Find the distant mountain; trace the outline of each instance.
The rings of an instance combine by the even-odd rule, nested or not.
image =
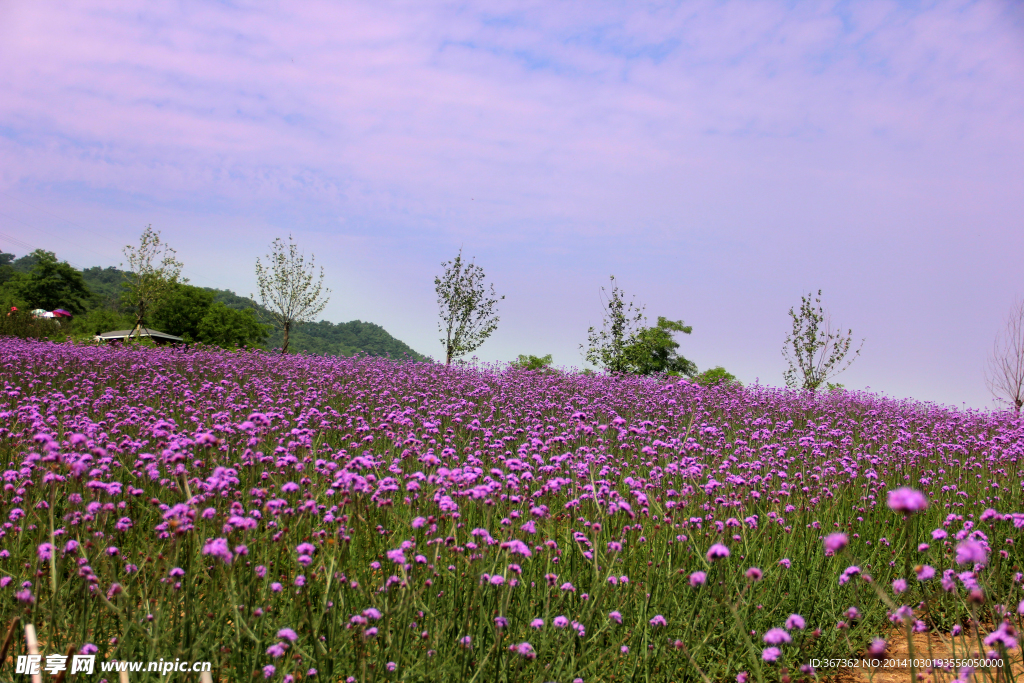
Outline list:
[[[418,353],[406,344],[390,335],[386,330],[377,324],[356,320],[345,323],[323,321],[294,325],[290,333],[289,348],[317,355],[351,356],[360,353],[377,357],[408,358],[416,360],[426,360],[426,356]],[[205,288],[215,293],[215,300],[237,310],[254,309],[260,314],[264,314],[262,307],[228,290]],[[267,348],[279,348],[283,343],[283,330],[274,330],[268,339]]]
[[[427,360],[426,356],[420,354],[376,324],[357,320],[344,323],[334,323],[323,321],[293,325],[288,350],[319,355],[350,356],[358,354],[399,359]],[[124,272],[115,267],[93,267],[82,270],[82,276],[92,295],[92,308],[120,312],[120,300],[125,281]],[[202,288],[214,293],[214,300],[236,310],[254,309],[264,319],[265,309],[229,290]],[[9,254],[0,254],[0,268],[9,273],[28,274],[37,260],[32,254],[15,259]],[[283,342],[283,331],[274,330],[267,341],[267,348],[280,348]]]

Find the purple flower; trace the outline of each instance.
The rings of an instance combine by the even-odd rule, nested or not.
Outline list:
[[[766,632],[763,638],[764,642],[770,645],[779,645],[789,643],[791,642],[791,637],[784,629],[778,628],[773,628]]]
[[[500,547],[512,554],[519,554],[527,557],[531,557],[532,553],[527,545],[523,542],[517,539],[512,540],[507,542],[501,543]]]
[[[376,621],[380,620],[382,617],[382,613],[375,608],[370,607],[362,611],[362,615],[367,618]]]
[[[825,554],[830,556],[840,551],[848,545],[849,540],[846,534],[842,533],[834,533],[825,537],[824,542]]]
[[[560,590],[567,592],[575,592],[575,588],[570,582],[566,582],[561,585]]]
[[[203,555],[209,555],[221,559],[225,564],[230,564],[233,558],[227,540],[223,538],[217,538],[208,541],[203,547],[202,552]]]
[[[540,618],[536,618],[531,621],[530,626],[535,629],[539,629],[543,628],[544,624],[544,620]]]
[[[277,634],[277,638],[285,639],[291,642],[295,642],[298,638],[298,636],[295,631],[289,628],[284,628],[279,630]]]
[[[184,576],[185,574],[184,570],[178,567],[173,567],[168,573],[170,577],[177,578]]]
[[[692,587],[696,587],[702,585],[706,582],[706,573],[701,571],[697,571],[690,574],[689,579],[689,583]]]
[[[40,562],[49,562],[52,558],[53,546],[49,543],[41,543],[37,549],[37,554]]]
[[[983,642],[988,647],[998,644],[1007,650],[1016,650],[1018,644],[1015,632],[1008,622],[1005,621],[1000,623],[999,627],[985,638]]]
[[[26,588],[20,591],[14,593],[14,598],[20,602],[30,603],[34,602],[34,598],[31,592],[28,588]]]
[[[609,619],[617,624],[621,625],[622,621],[622,616],[620,612],[616,611],[613,611],[608,614]]]
[[[899,594],[903,592],[907,589],[907,584],[906,580],[902,579],[895,579],[892,583],[892,588],[894,593]]]
[[[664,616],[659,614],[654,616],[653,618],[649,620],[649,624],[654,628],[663,627],[667,626],[667,621]]]
[[[459,642],[460,647],[464,649],[471,649],[472,645],[472,637],[467,635],[460,639]]]
[[[887,644],[885,640],[881,638],[875,638],[870,645],[868,651],[873,657],[880,657],[884,656],[887,648]]]
[[[974,540],[968,539],[959,544],[956,549],[956,560],[958,564],[970,564],[977,563],[984,564],[987,560],[987,550],[982,544]]]
[[[853,576],[860,573],[860,568],[854,565],[845,569],[840,576],[839,581],[839,585],[843,585],[849,581]]]
[[[796,614],[791,614],[785,623],[785,628],[789,630],[795,630],[793,629],[802,630],[806,626],[804,618],[800,615]]]
[[[262,671],[265,679],[270,679],[274,675],[276,671],[276,667],[273,665],[267,665],[263,667]]]
[[[508,620],[503,616],[499,616],[494,619],[495,626],[498,630],[502,630],[508,627]]]
[[[925,510],[929,504],[924,494],[916,490],[908,488],[899,488],[888,491],[888,506],[893,510],[898,512],[913,513]]]
[[[713,561],[720,559],[728,558],[730,555],[730,551],[724,544],[716,543],[711,546],[707,552],[706,556],[709,561]]]
[[[778,564],[788,569],[791,567],[791,562],[788,558],[784,558],[780,560]]]
[[[509,650],[528,660],[533,660],[537,656],[531,644],[527,642],[523,642],[516,645],[510,646]]]
[[[569,625],[569,621],[565,616],[561,616],[561,615],[554,618],[552,623],[555,628],[562,629]]]
[[[760,581],[763,575],[762,571],[756,567],[750,567],[745,573],[746,578],[753,581]]]
[[[267,654],[275,658],[283,657],[286,653],[287,647],[284,643],[277,643],[272,645],[266,650],[266,654]]]
[[[762,651],[762,659],[769,663],[774,663],[781,656],[781,652],[779,648],[775,647],[769,647]]]

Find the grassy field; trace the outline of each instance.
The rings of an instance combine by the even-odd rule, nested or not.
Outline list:
[[[96,652],[101,659],[212,661],[215,681],[800,681],[833,673],[843,658],[880,656],[895,629],[959,636],[958,656],[1005,658],[1006,670],[972,666],[974,678],[1000,681],[1020,651],[1022,476],[1024,423],[1013,415],[964,411],[846,392],[813,395],[769,388],[705,388],[674,380],[545,374],[499,369],[454,369],[434,364],[165,349],[113,349],[0,338],[0,615],[34,625],[45,652]],[[6,681],[25,641],[16,638],[0,675]],[[973,674],[967,667],[933,672],[940,681]],[[158,680],[197,680],[173,673]]]

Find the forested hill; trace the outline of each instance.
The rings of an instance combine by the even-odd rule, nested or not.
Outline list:
[[[425,360],[426,358],[401,341],[395,338],[378,324],[356,320],[345,323],[334,323],[323,321],[295,325],[291,330],[289,348],[317,355],[349,356],[361,353],[371,356]],[[216,301],[236,310],[255,308],[249,298],[239,296],[229,290],[205,288],[214,293]],[[283,332],[275,329],[268,337],[267,348],[280,348],[283,342]],[[259,312],[260,306],[256,304],[255,309]]]
[[[349,356],[358,354],[399,359],[427,360],[425,356],[418,353],[377,324],[355,320],[347,323],[316,322],[292,326],[288,352],[302,352],[319,355]],[[81,270],[77,288],[89,290],[75,292],[81,304],[75,309],[74,330],[87,337],[100,332],[131,327],[133,320],[128,311],[122,309],[121,300],[125,279],[123,271],[114,267],[92,267]],[[36,301],[40,287],[29,287],[40,275],[34,270],[40,260],[38,253],[18,257],[0,252],[0,298],[4,303],[26,309],[68,307],[69,293],[60,294],[64,289],[73,290],[76,270],[66,264],[60,266],[68,269],[65,281],[49,283],[45,290],[53,290],[54,295]],[[203,316],[203,311],[209,307],[211,293],[213,301],[235,310],[253,309],[261,319],[266,320],[263,308],[228,290],[182,286],[185,303],[179,299],[178,321],[183,310],[198,323]],[[280,348],[283,342],[283,331],[272,330],[264,345],[268,349]],[[175,334],[183,334],[184,330],[162,330]],[[157,318],[167,318],[158,310],[153,314]],[[160,329],[155,320],[148,323]]]

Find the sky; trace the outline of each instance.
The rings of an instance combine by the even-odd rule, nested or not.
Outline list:
[[[694,332],[679,336],[680,352],[703,369],[721,365],[745,382],[782,386],[790,308],[818,289],[834,321],[864,343],[858,360],[836,380],[853,389],[967,408],[994,407],[985,379],[986,358],[1015,300],[1024,293],[1024,4],[1008,0],[830,1],[565,2],[488,0],[484,2],[91,0],[0,0],[0,249],[20,255],[41,247],[78,267],[118,265],[148,224],[176,249],[192,285],[256,292],[254,262],[288,234],[323,270],[332,294],[323,319],[373,321],[420,352],[442,358],[434,279],[459,251],[482,267],[500,295],[500,327],[474,354],[485,362],[552,353],[556,365],[581,368],[588,327],[602,324],[602,294],[610,275],[650,316],[684,320]]]

